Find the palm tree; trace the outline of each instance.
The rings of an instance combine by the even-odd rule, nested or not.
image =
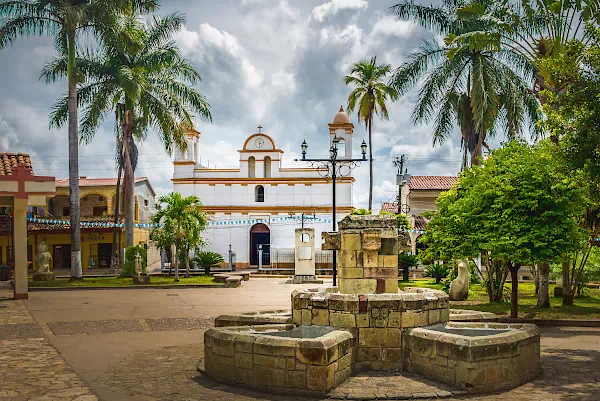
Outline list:
[[[471,154],[470,165],[479,165],[482,160],[483,147],[487,147],[486,140],[500,130],[504,132],[509,139],[519,136],[527,123],[530,130],[535,131],[537,122],[540,116],[539,105],[534,96],[527,91],[527,87],[521,76],[513,71],[505,62],[506,54],[489,49],[474,51],[462,46],[441,46],[435,41],[424,41],[418,50],[408,56],[408,60],[395,71],[392,81],[399,93],[405,93],[423,80],[412,116],[413,123],[420,123],[434,121],[433,146],[442,144],[451,137],[455,126],[459,127],[461,134],[461,146],[464,152],[463,161],[463,169],[467,167],[467,154]],[[528,73],[524,62],[522,70],[523,74]]]
[[[81,125],[82,140],[91,141],[98,127],[112,110],[116,115],[116,126],[117,136],[122,138],[122,151],[121,156],[123,170],[123,198],[125,221],[126,246],[133,246],[135,204],[134,189],[135,181],[134,176],[137,160],[136,140],[143,140],[149,128],[155,128],[166,151],[171,155],[174,146],[183,151],[186,147],[185,132],[193,127],[194,111],[202,119],[211,121],[210,106],[205,97],[191,86],[201,82],[201,77],[191,64],[181,56],[172,36],[185,25],[185,16],[176,12],[164,18],[154,17],[150,22],[144,23],[134,14],[122,15],[115,30],[102,38],[100,52],[85,51],[78,56],[79,71],[86,77],[86,82],[81,86],[78,99],[79,105],[85,107]],[[58,58],[44,68],[43,75],[50,81],[65,73],[65,60]],[[65,123],[66,99],[62,98],[56,105],[51,119],[58,125]]]
[[[369,149],[369,210],[372,210],[373,193],[373,163],[372,128],[375,115],[387,120],[388,118],[388,111],[386,102],[389,100],[394,101],[398,99],[398,91],[393,87],[388,85],[387,80],[391,70],[391,65],[387,64],[377,64],[376,55],[369,60],[363,60],[354,64],[350,69],[350,73],[344,77],[344,83],[347,85],[353,84],[355,88],[348,97],[348,104],[347,108],[348,112],[357,111],[359,121],[363,121],[368,131]]]
[[[481,26],[477,31],[457,36],[454,41],[463,43],[473,48],[493,45],[512,52],[524,58],[534,66],[534,77],[530,91],[536,95],[543,104],[546,99],[541,91],[547,90],[556,93],[562,93],[571,82],[554,81],[551,71],[552,60],[566,55],[573,66],[577,66],[581,60],[569,53],[569,43],[575,39],[582,40],[586,46],[592,38],[586,34],[587,25],[596,26],[600,23],[600,6],[597,0],[567,1],[548,2],[538,1],[533,2],[522,0],[521,2],[489,1],[481,3],[463,3],[457,9],[457,16],[464,21],[468,20],[472,23]]]
[[[200,239],[200,233],[204,230],[206,223],[206,216],[201,209],[202,204],[199,198],[195,195],[184,197],[178,192],[167,195],[160,196],[157,201],[156,207],[157,211],[152,218],[152,222],[161,225],[161,230],[164,230],[172,235],[175,247],[175,251],[173,254],[173,262],[175,265],[175,282],[179,282],[178,257],[179,250],[184,250],[189,253],[190,247],[194,247],[198,244],[190,244],[190,238]],[[186,264],[187,272],[189,275],[189,264],[188,257],[186,257]]]
[[[77,86],[78,80],[76,72],[76,51],[78,35],[83,32],[108,30],[113,25],[116,15],[123,11],[152,11],[156,6],[156,0],[7,0],[0,2],[0,48],[7,46],[20,37],[28,37],[32,35],[44,35],[53,36],[56,49],[66,56],[65,74],[67,78],[68,86],[67,102],[69,158],[70,215],[71,238],[71,279],[82,279],[80,231],[78,148]]]

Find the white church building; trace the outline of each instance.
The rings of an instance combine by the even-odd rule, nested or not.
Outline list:
[[[294,230],[301,225],[301,214],[306,214],[305,226],[314,228],[319,250],[322,232],[332,230],[332,183],[326,176],[326,172],[310,165],[294,168],[283,167],[284,151],[277,146],[274,135],[267,135],[259,125],[258,132],[249,136],[240,144],[239,157],[239,167],[231,169],[207,168],[199,162],[200,133],[196,131],[187,134],[188,151],[176,154],[174,161],[173,190],[185,196],[195,195],[200,198],[209,217],[205,239],[208,243],[207,249],[220,253],[226,258],[230,246],[236,257],[236,268],[257,266],[259,245],[263,251],[263,263],[269,264],[268,254],[273,255],[284,250],[292,251],[294,247]],[[340,141],[338,158],[352,158],[352,140],[354,127],[346,113],[341,108],[329,126],[330,145],[335,137]],[[352,210],[353,186],[354,178],[350,175],[336,179],[336,220],[340,220]]]

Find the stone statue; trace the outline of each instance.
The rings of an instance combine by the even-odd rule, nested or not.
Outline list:
[[[38,245],[37,250],[36,261],[38,266],[38,270],[33,273],[33,280],[44,281],[50,281],[55,279],[55,274],[50,271],[50,264],[52,260],[52,255],[47,249],[47,245],[44,240]]]
[[[147,273],[143,267],[141,255],[138,253],[136,253],[135,258],[135,274],[133,277],[133,281],[134,285],[146,285],[150,284],[150,277]]]
[[[135,271],[137,276],[140,276],[142,273],[142,269],[141,256],[138,254],[136,254],[135,257]]]
[[[456,301],[460,301],[468,299],[469,283],[469,271],[467,263],[461,261],[458,265],[458,274],[457,278],[452,281],[450,285],[450,289],[449,294],[450,300]]]

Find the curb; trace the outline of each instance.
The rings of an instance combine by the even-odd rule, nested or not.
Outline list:
[[[541,327],[560,326],[583,327],[600,327],[600,320],[571,319],[538,319],[516,318],[505,318],[499,317],[496,321],[500,323],[528,323],[535,324]]]
[[[183,284],[181,285],[142,285],[120,286],[97,286],[93,287],[91,286],[87,287],[83,286],[79,287],[30,287],[28,292],[64,291],[91,290],[124,290],[147,289],[182,289],[205,288],[234,288],[232,287],[228,287],[224,284],[213,285],[207,284]]]

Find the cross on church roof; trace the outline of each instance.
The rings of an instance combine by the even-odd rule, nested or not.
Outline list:
[[[263,129],[262,125],[259,125],[258,128],[258,133],[261,133],[262,127]]]

